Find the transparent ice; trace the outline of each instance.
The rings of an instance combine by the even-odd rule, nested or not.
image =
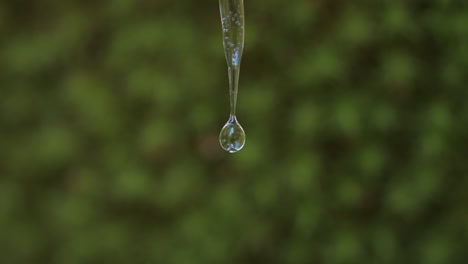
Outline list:
[[[244,44],[244,13],[243,0],[219,0],[222,26],[223,30],[224,50],[228,67],[229,84],[230,106],[230,115],[229,119],[221,131],[219,138],[222,148],[231,153],[239,151],[245,145],[245,132],[237,120],[236,115],[236,106],[237,98],[240,67]]]

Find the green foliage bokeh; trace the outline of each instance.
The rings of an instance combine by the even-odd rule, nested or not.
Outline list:
[[[118,0],[109,1],[3,0],[0,5],[0,264],[104,264],[315,263],[331,264],[348,263],[394,263],[455,264],[468,263],[468,88],[468,7],[465,1],[436,0],[350,1],[301,0],[291,1],[246,0],[246,38],[238,100],[238,117],[248,136],[245,148],[234,156],[221,151],[217,136],[229,113],[226,63],[222,47],[218,1]]]

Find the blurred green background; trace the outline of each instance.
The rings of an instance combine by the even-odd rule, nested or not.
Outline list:
[[[457,264],[468,263],[468,5],[466,1],[435,0],[351,1],[340,0],[246,1],[246,38],[238,100],[238,116],[248,136],[245,148],[235,155],[225,153],[218,144],[218,134],[229,114],[227,69],[222,46],[218,1],[120,0],[107,1],[1,0],[0,11],[0,264],[121,264],[315,263],[319,264],[360,263],[396,263]]]

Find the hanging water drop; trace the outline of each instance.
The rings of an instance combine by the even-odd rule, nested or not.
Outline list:
[[[219,138],[222,148],[231,153],[239,151],[245,145],[245,133],[242,127],[237,120],[236,113],[236,104],[237,98],[240,67],[244,44],[244,13],[243,0],[219,0],[222,26],[223,29],[224,49],[228,67],[230,106],[230,116],[228,121],[221,130]]]
[[[220,133],[220,143],[223,149],[231,153],[234,153],[242,149],[245,143],[245,133],[242,127],[238,122],[235,116],[231,115],[227,123],[225,124]]]

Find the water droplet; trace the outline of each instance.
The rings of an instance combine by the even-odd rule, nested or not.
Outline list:
[[[231,153],[234,153],[242,149],[245,143],[245,133],[242,127],[237,120],[236,117],[231,115],[228,121],[224,126],[221,131],[219,137],[220,143],[223,149]]]

